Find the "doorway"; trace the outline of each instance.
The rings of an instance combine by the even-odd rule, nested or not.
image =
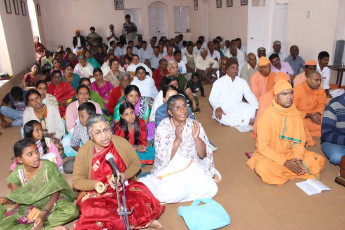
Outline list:
[[[162,36],[167,36],[168,27],[167,22],[167,6],[163,3],[158,1],[151,4],[150,4],[148,8],[149,28],[149,35],[151,39],[155,35],[158,39]]]

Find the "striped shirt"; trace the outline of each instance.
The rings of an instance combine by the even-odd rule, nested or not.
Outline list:
[[[325,108],[322,124],[322,130],[321,141],[323,142],[327,142],[335,144],[344,145],[345,145],[345,94],[342,95],[331,100],[327,106]]]
[[[89,141],[89,137],[87,133],[87,129],[86,126],[82,126],[81,124],[78,124],[75,128],[73,132],[72,139],[71,137],[70,145],[73,147],[79,146],[81,141],[82,144],[84,144]]]

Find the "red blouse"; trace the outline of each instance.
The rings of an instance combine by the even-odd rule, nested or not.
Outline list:
[[[138,118],[139,128],[140,126],[139,139],[139,143],[136,145],[142,145],[146,146],[146,126],[144,120],[140,118]],[[120,126],[120,122],[119,122],[115,125],[114,130],[114,134],[121,137],[125,138],[125,134],[123,129],[122,127],[120,132],[119,128]],[[133,129],[131,133],[130,131],[128,134],[128,140],[133,146],[134,144],[134,133],[135,129]]]

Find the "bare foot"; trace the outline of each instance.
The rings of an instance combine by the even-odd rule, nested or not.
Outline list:
[[[163,230],[163,226],[161,225],[159,221],[155,220],[151,223],[150,227],[155,228],[161,230]]]
[[[63,226],[57,226],[52,229],[54,230],[68,230],[68,228]]]

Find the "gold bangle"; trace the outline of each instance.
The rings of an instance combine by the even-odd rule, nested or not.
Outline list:
[[[103,193],[105,190],[105,186],[102,182],[98,182],[96,186],[96,192],[99,193]]]

